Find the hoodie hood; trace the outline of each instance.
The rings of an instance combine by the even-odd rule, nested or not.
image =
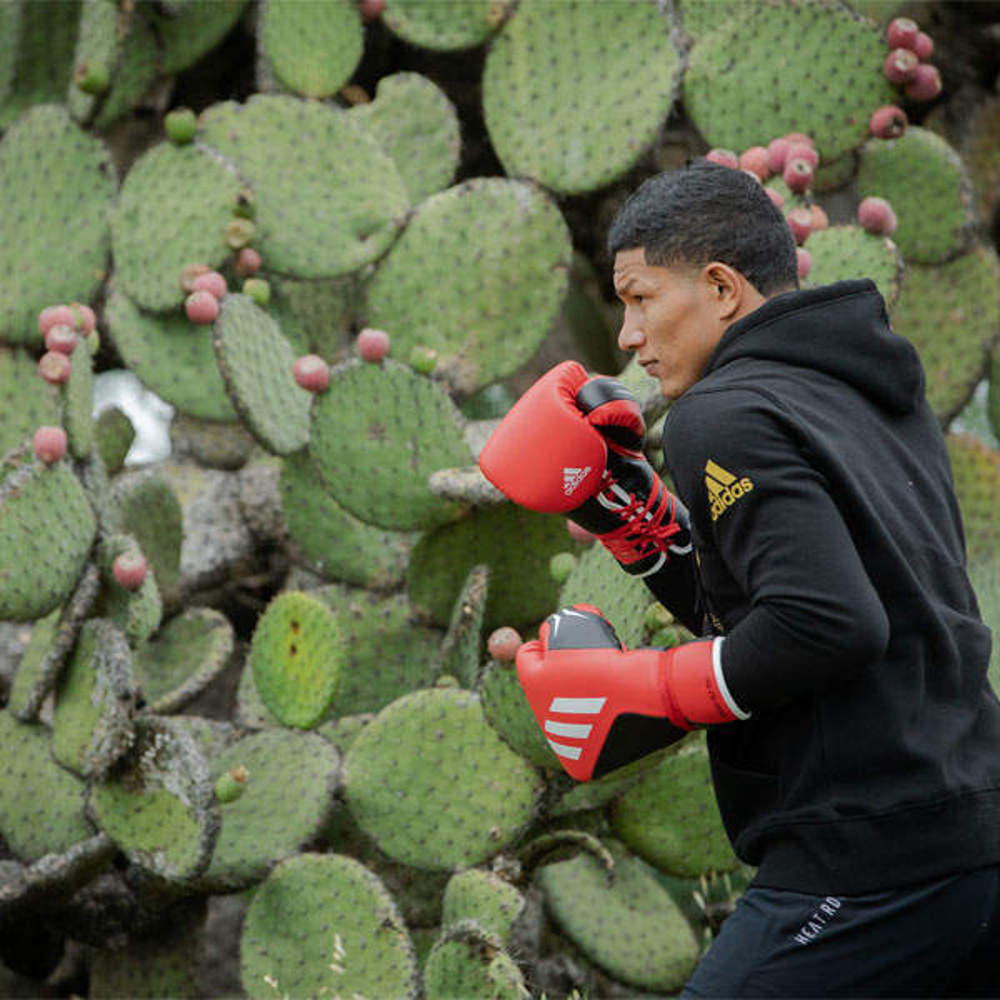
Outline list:
[[[793,291],[769,299],[758,309],[728,327],[706,365],[704,376],[742,358],[778,362],[818,371],[850,385],[884,409],[901,415],[914,409],[924,393],[924,373],[916,350],[909,341],[891,331],[883,298],[870,279],[844,281],[814,289]]]

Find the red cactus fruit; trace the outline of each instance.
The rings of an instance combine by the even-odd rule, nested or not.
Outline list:
[[[192,292],[185,300],[185,311],[188,318],[195,324],[204,325],[213,323],[218,316],[220,311],[219,300],[210,292],[204,289],[199,289]]]
[[[69,304],[69,309],[74,313],[75,319],[74,329],[84,335],[88,335],[96,329],[97,322],[96,315],[91,307],[85,304],[77,302],[73,302]]]
[[[112,566],[112,573],[116,582],[125,589],[133,592],[139,589],[145,580],[148,570],[148,564],[142,553],[134,550],[128,550],[118,555],[114,560]]]
[[[190,293],[195,290],[194,281],[201,275],[208,273],[212,270],[209,266],[203,263],[193,263],[184,267],[181,273],[179,281],[181,289],[186,293]]]
[[[365,328],[360,331],[356,340],[356,351],[363,360],[371,362],[381,362],[390,352],[390,339],[388,333],[379,329]]]
[[[942,89],[942,83],[939,71],[936,67],[928,63],[922,63],[917,66],[915,77],[905,86],[904,91],[907,98],[916,102],[924,102],[931,101],[939,95]]]
[[[883,65],[883,73],[892,84],[899,86],[903,85],[914,79],[920,61],[916,54],[909,49],[903,48],[895,48],[887,55]]]
[[[713,148],[706,153],[704,158],[709,161],[727,167],[736,168],[740,167],[739,158],[735,152],[731,150],[722,148]]]
[[[888,201],[880,197],[870,196],[862,199],[858,207],[857,214],[858,222],[867,232],[877,235],[891,236],[897,228],[897,219],[894,211]]]
[[[314,354],[300,356],[293,365],[293,375],[297,384],[307,391],[316,393],[326,391],[330,382],[330,368],[323,358]]]
[[[818,204],[812,203],[809,207],[812,220],[812,231],[815,232],[829,228],[829,219],[825,210]]]
[[[765,192],[779,210],[783,207],[785,201],[784,197],[780,192],[773,188],[764,187]]]
[[[382,14],[386,5],[386,0],[359,0],[359,9],[363,23],[369,23],[379,18]]]
[[[760,145],[750,147],[739,156],[739,164],[742,169],[747,170],[754,174],[762,181],[767,179],[771,172],[768,165],[768,149]]]
[[[239,276],[246,277],[255,274],[260,268],[262,264],[262,260],[259,253],[256,249],[249,247],[243,247],[238,252],[234,266],[235,273]]]
[[[808,275],[811,269],[812,264],[811,253],[802,247],[796,247],[797,269],[797,275],[800,280],[804,280]]]
[[[920,30],[918,24],[910,18],[904,17],[897,17],[890,21],[886,33],[886,40],[890,49],[901,48],[912,49]]]
[[[200,290],[206,290],[217,299],[222,299],[228,292],[226,280],[220,272],[213,270],[208,270],[194,277],[192,281],[192,292]]]
[[[71,373],[71,362],[67,355],[59,351],[49,350],[41,358],[38,363],[38,372],[43,379],[51,384],[59,385],[68,381]]]
[[[884,139],[892,139],[897,138],[903,134],[908,124],[908,118],[904,110],[894,105],[885,105],[878,108],[870,117],[869,126],[870,131],[873,136]]]
[[[566,519],[566,525],[568,533],[575,541],[587,544],[596,540],[597,536],[570,519]]]
[[[791,143],[796,144],[801,143],[806,145],[813,149],[816,148],[815,140],[808,134],[800,132],[790,132],[783,137]]]
[[[487,641],[487,650],[490,658],[503,662],[510,662],[514,660],[518,649],[522,644],[523,640],[517,630],[509,626],[501,626],[491,633]]]
[[[786,163],[782,175],[785,184],[795,193],[801,193],[808,189],[812,182],[814,174],[813,166],[807,160],[800,158],[790,158]]]
[[[49,329],[44,338],[46,348],[50,351],[56,351],[71,356],[79,340],[76,333],[70,326],[63,324],[57,324]]]
[[[41,426],[36,431],[33,437],[33,450],[36,457],[46,464],[51,464],[63,458],[66,453],[68,445],[68,439],[65,430],[58,426]]]
[[[819,163],[819,155],[813,146],[801,141],[792,142],[788,152],[786,162],[796,158],[805,159],[810,165],[815,170]]]
[[[798,207],[793,209],[787,214],[786,219],[795,239],[796,244],[801,246],[806,240],[812,231],[812,214],[810,209],[805,207]]]
[[[38,330],[44,337],[54,325],[66,325],[72,329],[76,328],[77,317],[72,308],[67,305],[62,304],[47,307],[41,310],[38,317]]]
[[[915,41],[912,46],[906,46],[911,48],[921,61],[925,61],[929,59],[933,53],[934,49],[934,43],[931,37],[923,31],[919,32]]]
[[[786,137],[780,137],[772,140],[767,147],[767,164],[768,168],[772,174],[779,174],[783,171],[787,158],[788,150],[792,144]]]

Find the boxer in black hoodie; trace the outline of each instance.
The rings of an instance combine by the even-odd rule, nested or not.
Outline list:
[[[755,179],[739,171],[700,161],[648,180],[623,207],[608,233],[616,290],[626,307],[619,339],[673,401],[663,429],[664,460],[679,497],[670,493],[642,456],[643,418],[624,386],[567,362],[548,372],[512,409],[480,455],[481,469],[507,496],[535,510],[563,512],[596,534],[626,571],[641,575],[654,595],[700,638],[670,650],[625,650],[598,609],[584,604],[555,613],[518,653],[518,674],[539,723],[570,775],[586,781],[674,741],[694,727],[706,727],[716,795],[734,851],[758,873],[686,987],[684,997],[1000,997],[1000,705],[986,678],[991,641],[966,574],[962,525],[941,430],[926,400],[923,371],[913,345],[890,330],[884,302],[872,281],[859,280],[799,291],[794,241],[786,223]]]

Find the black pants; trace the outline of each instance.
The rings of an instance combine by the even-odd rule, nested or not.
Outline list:
[[[1000,997],[1000,865],[920,885],[856,896],[816,896],[783,890],[750,887],[691,977],[681,999],[747,997],[826,998]]]

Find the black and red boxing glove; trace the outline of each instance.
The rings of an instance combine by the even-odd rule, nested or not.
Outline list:
[[[480,454],[479,465],[485,476],[513,501],[534,511],[562,513],[596,535],[629,574],[645,576],[656,572],[674,555],[691,552],[686,510],[663,484],[641,451],[645,427],[639,406],[627,388],[615,379],[601,376],[589,378],[581,364],[569,360],[553,367],[523,395],[499,424]]]
[[[538,724],[568,774],[577,781],[588,781],[671,744],[697,726],[725,723],[750,717],[736,703],[727,688],[721,665],[722,638],[694,641],[669,649],[625,649],[608,620],[593,605],[579,604],[553,613],[540,628],[538,639],[524,643],[516,654],[518,677]]]

